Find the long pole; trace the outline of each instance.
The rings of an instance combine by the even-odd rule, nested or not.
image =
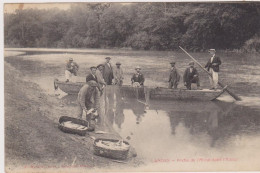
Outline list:
[[[205,69],[198,61],[194,58],[186,51],[181,47],[179,46],[180,49],[184,52],[197,64],[212,78],[212,74]],[[232,92],[226,88],[225,90],[226,90],[228,94],[232,96],[235,100],[240,101],[241,101],[241,98],[236,95]],[[218,83],[223,89],[225,86],[225,85],[218,81]]]

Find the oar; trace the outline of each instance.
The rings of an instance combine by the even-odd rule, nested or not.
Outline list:
[[[212,77],[211,73],[206,70],[198,61],[194,58],[186,51],[181,47],[179,45],[179,48],[183,51],[197,64],[212,78]],[[227,89],[225,89],[228,94],[232,96],[235,100],[241,101],[241,98],[236,95],[232,92],[226,88]],[[220,82],[218,80],[218,84],[223,88],[226,86],[224,85]]]

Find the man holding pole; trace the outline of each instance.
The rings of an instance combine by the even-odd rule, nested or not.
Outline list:
[[[211,90],[216,90],[217,88],[218,83],[218,79],[219,65],[221,65],[221,61],[219,57],[214,54],[216,53],[215,49],[210,49],[209,52],[211,54],[211,58],[210,58],[205,66],[212,76],[213,77],[209,77],[210,80]]]

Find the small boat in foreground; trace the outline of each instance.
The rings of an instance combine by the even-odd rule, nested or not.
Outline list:
[[[150,87],[144,87],[136,88],[131,86],[125,85],[119,87],[119,86],[110,85],[106,87],[106,91],[112,92],[119,91],[120,94],[124,97],[129,97],[141,99],[152,99],[179,100],[183,100],[187,99],[192,100],[199,100],[208,101],[216,99],[218,97],[225,92],[226,86],[222,89],[214,90],[205,89],[199,90],[174,89],[170,89],[161,87],[154,88]],[[86,83],[82,82],[75,82],[77,83],[58,81],[60,80],[55,79],[54,84],[55,88],[59,88],[64,92],[68,94],[77,94],[82,86]]]

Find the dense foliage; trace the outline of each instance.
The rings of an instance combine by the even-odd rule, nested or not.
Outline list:
[[[256,2],[252,3],[181,3],[161,2],[159,3],[134,3],[130,4],[110,3],[83,3],[73,4],[69,10],[61,10],[56,8],[45,10],[28,9],[26,10],[18,10],[13,14],[4,14],[4,23],[5,45],[12,47],[50,47],[73,48],[97,48],[130,47],[135,49],[174,50],[180,45],[190,50],[199,51],[210,48],[223,49],[243,49],[249,51],[259,51],[260,43],[260,3]]]

